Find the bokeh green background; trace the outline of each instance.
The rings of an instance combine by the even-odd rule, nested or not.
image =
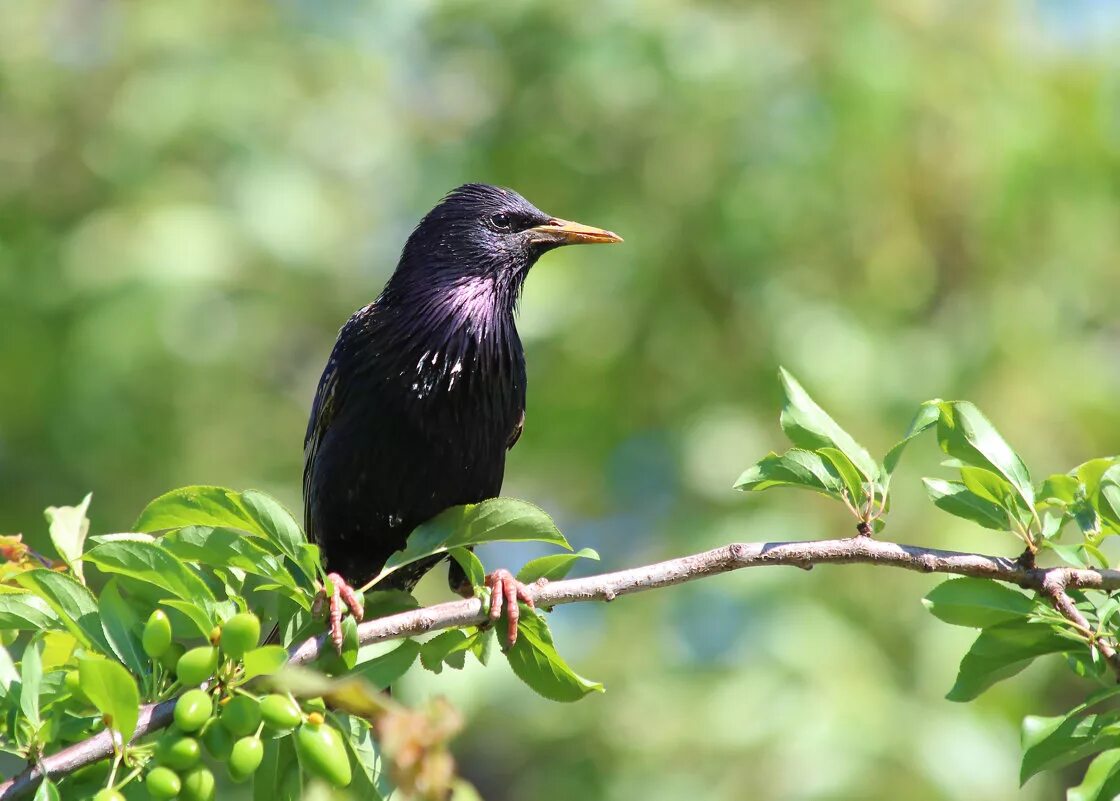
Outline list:
[[[412,223],[447,190],[468,179],[512,185],[549,212],[620,231],[627,244],[550,254],[531,274],[519,318],[530,370],[528,426],[508,465],[506,491],[546,506],[576,545],[599,548],[605,568],[621,568],[738,540],[821,538],[853,533],[844,511],[814,496],[743,496],[729,489],[741,468],[780,447],[776,366],[784,363],[872,451],[884,453],[926,397],[966,397],[980,403],[1039,476],[1118,449],[1120,441],[1120,12],[1110,2],[706,3],[351,2],[187,3],[40,0],[5,4],[0,19],[0,530],[43,542],[45,505],[76,502],[91,489],[94,532],[126,530],[148,498],[190,482],[264,488],[299,508],[302,432],[316,379],[341,322],[378,292]],[[557,642],[580,671],[609,688],[570,707],[538,700],[502,666],[405,680],[403,698],[444,691],[469,718],[456,750],[487,799],[1053,799],[1059,780],[1044,776],[1017,790],[1017,722],[1025,712],[1054,713],[1084,690],[1052,659],[967,706],[942,700],[971,634],[933,621],[918,602],[936,579],[864,567],[754,570],[600,606],[570,606],[553,614]],[[942,515],[922,498],[918,476],[939,470],[932,442],[922,442],[903,464],[887,538],[1013,554],[1014,542]],[[529,551],[491,549],[486,562],[515,566]],[[442,576],[421,585],[425,601],[445,598]]]

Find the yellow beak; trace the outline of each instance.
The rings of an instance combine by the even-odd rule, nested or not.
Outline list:
[[[528,230],[533,242],[560,245],[583,244],[603,244],[618,243],[624,241],[621,237],[610,231],[593,227],[570,221],[554,218],[547,224],[533,227]]]

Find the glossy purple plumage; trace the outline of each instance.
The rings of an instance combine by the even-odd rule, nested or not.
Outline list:
[[[421,221],[407,242],[395,272],[378,299],[354,314],[341,330],[317,389],[305,440],[304,496],[307,534],[321,545],[328,568],[359,584],[378,572],[390,554],[402,547],[413,528],[448,507],[496,496],[501,488],[507,450],[519,435],[525,408],[525,370],[522,346],[514,324],[515,309],[527,271],[546,248],[521,233],[551,219],[512,191],[481,185],[467,185],[452,192]],[[393,579],[392,585],[410,589],[431,563]],[[509,231],[491,224],[493,219],[512,220]]]

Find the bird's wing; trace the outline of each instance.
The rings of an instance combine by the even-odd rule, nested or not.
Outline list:
[[[320,379],[312,407],[304,442],[304,459],[303,490],[305,502],[311,502],[311,479],[314,473],[315,462],[322,438],[336,414],[336,392],[338,385],[338,374],[336,358],[332,352],[332,356]]]
[[[507,443],[507,450],[511,450],[518,441],[523,433],[525,421],[525,412],[523,408],[518,422],[509,436]]]

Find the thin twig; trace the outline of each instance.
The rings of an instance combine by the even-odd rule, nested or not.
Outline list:
[[[1066,594],[1067,589],[1120,590],[1120,570],[1029,567],[1011,558],[924,548],[881,541],[862,536],[849,539],[776,543],[734,543],[709,551],[636,568],[581,578],[534,585],[529,589],[537,606],[546,608],[568,603],[614,600],[617,596],[670,586],[748,567],[783,565],[806,569],[818,564],[868,564],[895,567],[922,573],[943,573],[999,580],[1048,595],[1057,610],[1076,626],[1087,626],[1087,622]],[[413,610],[364,622],[358,626],[359,644],[364,645],[408,637],[442,629],[479,624],[489,619],[479,599],[465,599]],[[0,801],[25,797],[34,791],[45,772],[55,779],[112,755],[113,745],[107,730],[40,760],[42,766],[30,767],[16,777],[0,785]],[[142,707],[134,740],[167,726],[171,722],[175,699]],[[289,650],[291,664],[312,662],[329,643],[324,634],[293,645]],[[1120,659],[1110,645],[1098,641],[1096,645],[1106,659],[1120,671]]]

